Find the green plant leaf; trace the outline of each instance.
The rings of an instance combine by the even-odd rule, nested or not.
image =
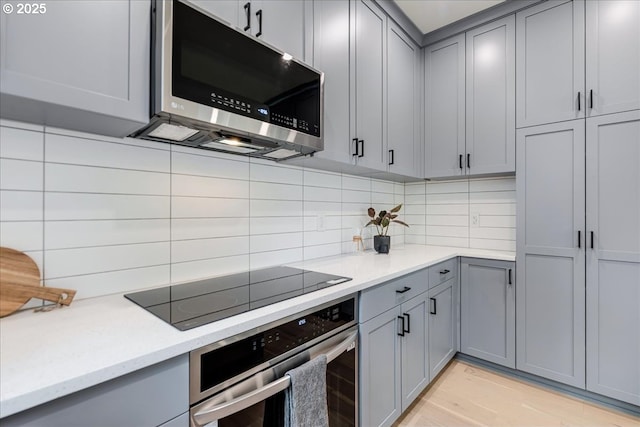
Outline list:
[[[376,217],[375,216],[375,209],[374,209],[371,207],[369,207],[367,213],[368,211],[368,216],[372,218]]]
[[[409,225],[402,221],[398,220],[393,220],[392,222],[400,224],[404,226],[409,227]]]
[[[379,216],[380,218],[384,218],[387,214],[387,211],[383,210],[384,211],[380,211]]]
[[[375,220],[371,220],[364,226],[366,227],[370,225],[375,224]]]
[[[395,213],[401,210],[402,204],[399,204],[390,211],[391,213]]]
[[[385,217],[382,221],[382,227],[384,227],[385,228],[389,226],[389,219]]]

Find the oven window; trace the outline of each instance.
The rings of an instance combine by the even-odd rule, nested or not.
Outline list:
[[[356,423],[356,351],[350,351],[344,353],[327,365],[327,397],[329,420],[330,427],[355,427]],[[217,421],[219,427],[284,427],[284,391],[268,398],[268,399]]]

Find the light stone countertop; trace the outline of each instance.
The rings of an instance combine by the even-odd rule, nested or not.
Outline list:
[[[44,313],[35,313],[31,310],[25,310],[0,320],[0,419],[7,416],[171,358],[220,340],[376,285],[457,256],[515,261],[515,253],[508,252],[412,245],[392,248],[388,255],[381,255],[371,251],[317,259],[289,265],[296,267],[350,277],[351,281],[320,290],[186,331],[180,331],[128,300],[119,294],[77,301],[70,306]]]

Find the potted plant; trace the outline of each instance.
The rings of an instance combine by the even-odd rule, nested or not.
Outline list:
[[[408,224],[396,219],[398,215],[396,213],[400,211],[402,204],[401,204],[388,211],[383,210],[379,212],[377,218],[375,210],[371,206],[368,210],[368,215],[371,219],[365,226],[375,225],[378,232],[378,234],[374,236],[374,249],[379,253],[388,253],[390,246],[390,236],[388,236],[388,230],[391,223],[397,223],[409,228]]]

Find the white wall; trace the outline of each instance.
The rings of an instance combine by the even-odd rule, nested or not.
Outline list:
[[[132,139],[118,139],[2,120],[0,124],[0,245],[27,252],[36,261],[47,285],[78,290],[77,299],[122,292],[353,251],[352,233],[367,222],[366,208],[387,209],[404,202],[404,186],[400,184],[277,164],[272,162]],[[391,232],[393,245],[403,245],[405,228],[394,226]],[[317,217],[322,217],[322,231],[318,230]],[[366,229],[364,235],[369,237],[373,230]],[[371,248],[371,238],[365,242]]]
[[[515,177],[505,178],[486,178],[464,179],[452,181],[433,181],[418,183],[409,183],[405,185],[406,218],[410,223],[417,224],[406,231],[405,238],[407,243],[425,244],[458,247],[515,251],[515,212]],[[472,220],[477,216],[477,224]]]

